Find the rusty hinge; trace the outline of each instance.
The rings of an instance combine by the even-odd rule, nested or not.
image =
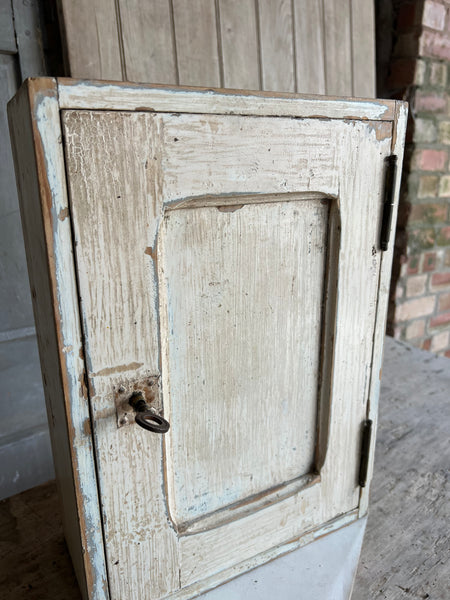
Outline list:
[[[382,251],[386,251],[388,248],[394,205],[394,196],[397,166],[397,155],[391,155],[385,158],[384,202],[383,203],[383,209],[382,222],[380,234],[380,247]]]
[[[369,456],[371,441],[372,431],[372,427],[373,423],[372,420],[366,420],[363,424],[362,438],[361,447],[361,456],[358,482],[361,487],[365,487],[367,481],[367,477],[369,462]]]

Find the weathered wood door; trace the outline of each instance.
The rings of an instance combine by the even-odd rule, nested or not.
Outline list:
[[[45,237],[61,317],[59,345],[65,383],[66,411],[80,521],[92,524],[82,535],[88,594],[98,598],[93,581],[103,571],[101,550],[88,540],[102,528],[110,594],[114,600],[188,598],[254,566],[352,520],[366,511],[367,497],[358,484],[362,423],[375,418],[391,249],[385,262],[379,244],[385,157],[400,153],[406,115],[401,104],[241,95],[62,82],[56,95],[38,90],[34,112],[48,175],[47,186],[41,185],[43,220],[56,232]],[[170,422],[170,431],[163,436],[138,427],[128,400],[134,391],[141,391],[148,402]],[[89,423],[92,427],[100,516],[91,487]],[[82,390],[83,368],[88,388],[90,418],[86,420]],[[70,234],[73,251],[73,281],[67,239]],[[77,328],[73,310],[80,310],[81,330]],[[63,155],[57,143],[60,117]],[[44,215],[51,204],[54,217]]]

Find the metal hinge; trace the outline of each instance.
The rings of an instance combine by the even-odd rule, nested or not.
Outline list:
[[[367,481],[367,477],[369,462],[369,456],[371,443],[372,429],[373,424],[372,420],[366,420],[363,424],[362,438],[361,447],[361,456],[358,482],[361,487],[365,487]]]
[[[383,209],[382,222],[380,234],[380,247],[382,251],[386,251],[388,248],[394,205],[394,190],[396,178],[397,166],[397,155],[390,155],[385,160],[385,170],[384,193]]]

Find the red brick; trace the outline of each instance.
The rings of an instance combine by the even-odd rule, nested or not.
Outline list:
[[[433,328],[443,326],[450,324],[450,311],[449,311],[432,318],[430,321],[430,327]]]
[[[427,223],[433,223],[437,221],[446,221],[447,215],[447,208],[446,204],[441,204],[433,203],[431,204],[421,204],[413,205],[411,210],[410,217],[410,221],[421,221]]]
[[[405,336],[407,340],[409,340],[422,337],[425,333],[425,320],[423,319],[412,321],[408,326],[407,325]]]
[[[425,149],[417,152],[418,156],[417,157],[418,167],[423,170],[432,171],[443,171],[447,160],[447,153],[446,151],[430,149]]]
[[[446,287],[450,286],[450,272],[448,273],[436,273],[432,275],[432,285],[435,287]]]
[[[444,356],[450,358],[450,350],[449,350],[445,352]]]
[[[427,27],[437,30],[442,31],[445,26],[446,10],[443,5],[438,3],[431,0],[426,0],[424,6],[422,21],[422,24]]]
[[[419,271],[420,261],[420,257],[416,255],[415,256],[411,256],[408,261],[407,272],[408,275],[413,275],[418,273]]]
[[[441,294],[439,297],[438,310],[440,312],[442,312],[450,310],[450,293],[444,293],[446,294]]]
[[[425,275],[419,275],[410,277],[406,279],[406,297],[409,298],[417,296],[420,296],[425,293],[426,286],[428,275],[424,274]]]
[[[396,321],[406,321],[423,316],[433,314],[435,303],[435,296],[432,295],[412,300],[409,300],[398,305],[396,311]]]
[[[437,240],[438,245],[443,246],[445,246],[450,245],[450,226],[446,227],[442,227],[438,233]]]
[[[436,266],[436,253],[432,252],[434,253],[426,253],[424,256],[423,264],[422,269],[424,272],[429,272],[435,270]]]
[[[450,248],[446,250],[444,261],[445,266],[446,266],[450,267]]]
[[[419,229],[409,230],[408,235],[408,243],[410,248],[415,248],[425,250],[433,247],[435,243],[435,232],[433,228],[425,228]]]
[[[449,345],[449,341],[450,331],[442,331],[442,332],[434,335],[432,339],[431,351],[436,352],[442,351],[446,349]]]
[[[446,96],[438,93],[430,93],[419,91],[416,94],[414,107],[417,112],[430,112],[441,113],[445,112],[447,104],[447,100]]]
[[[431,346],[431,338],[427,338],[429,339],[424,340],[422,344],[422,349],[425,350],[430,350]]]
[[[446,60],[450,60],[450,40],[444,33],[444,35],[431,31],[424,31],[421,36],[419,42],[419,55],[424,56],[433,57]]]

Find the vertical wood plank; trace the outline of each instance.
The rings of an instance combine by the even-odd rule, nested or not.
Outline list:
[[[295,92],[295,81],[292,10],[291,0],[258,0],[262,72],[262,90]]]
[[[214,0],[173,0],[173,8],[179,78],[180,85],[205,86],[213,86],[217,87],[221,86],[217,32],[216,13]]]
[[[218,0],[220,20],[220,29],[222,52],[224,87],[256,90],[260,88],[257,23],[256,18],[255,0]]]
[[[16,41],[14,33],[13,17],[12,13],[11,0],[0,0],[0,51],[4,52],[13,53],[17,51]]]
[[[352,95],[352,61],[351,38],[351,23],[350,0],[324,0],[324,25],[325,47],[326,81],[326,94],[331,95]]]
[[[12,0],[15,34],[17,42],[20,68],[22,81],[29,77],[35,77],[45,75],[46,71],[39,13],[39,3],[35,1]]]
[[[121,29],[122,33],[126,76],[128,80],[138,82],[164,83],[177,84],[176,64],[170,4],[169,0],[154,0],[150,2],[142,2],[138,0],[119,0]]]
[[[351,8],[352,14],[352,29],[351,34],[352,38],[353,90],[353,95],[359,97],[376,97],[375,81],[376,77],[375,72],[375,27],[374,4],[372,0],[352,0]]]
[[[76,2],[69,0],[59,0],[60,12],[62,16],[62,34],[65,42],[69,73],[71,77],[117,80],[123,79],[121,54],[115,0],[80,0]]]
[[[307,0],[293,0],[294,16],[297,83],[297,93],[325,94],[325,66],[323,30],[323,5],[322,0],[311,2]]]

